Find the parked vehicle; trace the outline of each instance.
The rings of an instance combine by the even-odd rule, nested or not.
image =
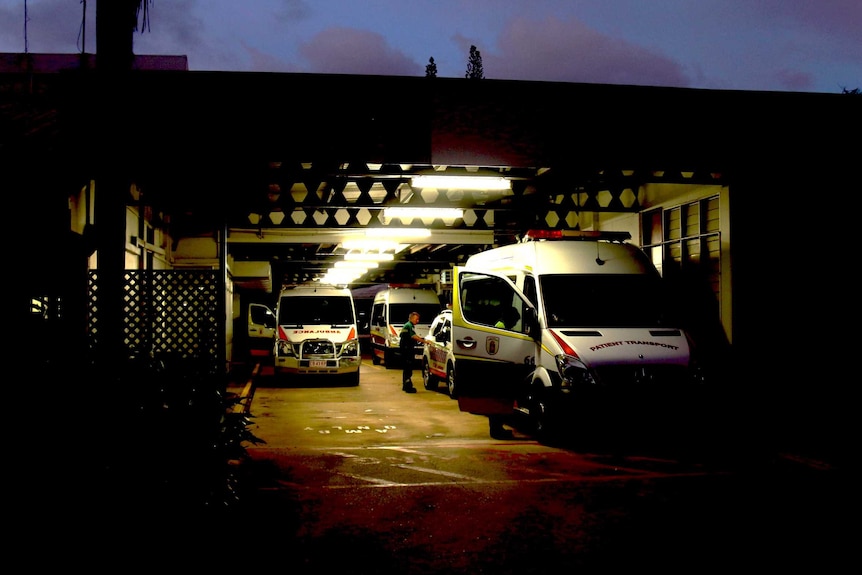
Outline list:
[[[412,358],[402,358],[399,347],[399,336],[401,328],[408,320],[410,312],[417,311],[420,315],[420,321],[415,327],[416,334],[423,337],[427,334],[432,320],[441,310],[442,306],[438,296],[432,286],[422,287],[418,284],[390,284],[387,288],[380,291],[375,295],[372,307],[372,321],[370,329],[372,353],[372,361],[376,366],[382,362],[388,367],[401,366],[403,361],[421,362],[424,345],[417,341]]]
[[[372,355],[371,338],[372,308],[374,297],[378,292],[384,289],[388,289],[388,284],[374,284],[376,285],[350,289],[352,294],[357,315],[357,325],[359,330],[360,348],[363,355]]]
[[[455,360],[452,342],[452,309],[445,309],[437,315],[431,323],[426,339],[427,343],[424,348],[422,362],[422,371],[423,383],[426,390],[433,391],[437,390],[441,381],[445,382],[450,398],[456,399],[458,391],[456,384]]]
[[[644,252],[629,242],[628,232],[551,232],[530,232],[522,242],[484,251],[469,257],[464,266],[453,268],[453,351],[458,370],[458,398],[460,410],[494,416],[512,414],[513,410],[528,417],[537,435],[549,434],[562,422],[597,420],[604,425],[620,424],[629,415],[652,417],[651,407],[671,409],[695,395],[705,382],[687,333],[669,322],[659,273]],[[509,326],[495,327],[508,309],[513,307],[520,319]]]
[[[319,284],[302,284],[281,289],[276,309],[277,329],[273,350],[275,375],[288,376],[334,375],[341,376],[354,386],[359,384],[361,359],[359,336],[353,299],[349,289]]]
[[[245,330],[241,336],[238,332],[236,336],[241,348],[239,352],[244,352],[250,359],[258,358],[267,359],[271,356],[276,330],[276,316],[267,305],[256,303],[249,303],[245,313]]]

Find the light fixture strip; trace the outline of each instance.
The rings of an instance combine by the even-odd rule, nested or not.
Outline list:
[[[333,263],[333,268],[338,269],[361,269],[366,271],[370,269],[379,267],[379,263],[375,261],[361,260],[340,260]]]
[[[426,219],[458,219],[463,217],[463,209],[457,208],[442,208],[420,207],[395,207],[390,207],[384,208],[383,217],[389,219],[394,218],[411,219],[415,218]]]
[[[418,188],[453,189],[477,191],[499,191],[511,189],[511,182],[507,178],[499,177],[477,176],[417,175],[411,177],[411,187]]]
[[[351,253],[344,254],[344,261],[356,261],[373,262],[390,261],[394,260],[394,254],[388,253],[378,253],[356,252]]]
[[[371,238],[397,238],[403,240],[418,238],[425,238],[431,236],[431,230],[424,228],[366,228],[365,233],[366,237]]]

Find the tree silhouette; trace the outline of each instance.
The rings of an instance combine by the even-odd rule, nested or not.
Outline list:
[[[426,66],[425,71],[425,77],[437,77],[437,67],[433,57],[429,57],[429,62]]]
[[[471,45],[469,58],[465,77],[469,79],[483,79],[484,77],[481,53],[474,45]]]
[[[96,20],[97,68],[114,71],[121,70],[130,70],[134,61],[133,42],[134,32],[139,30],[139,21],[141,33],[149,30],[149,8],[154,0],[113,0],[109,2],[99,2],[96,6]]]

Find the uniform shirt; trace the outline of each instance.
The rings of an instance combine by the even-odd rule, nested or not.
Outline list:
[[[412,348],[414,344],[412,339],[415,334],[415,326],[409,321],[404,324],[401,330],[400,335],[400,348]]]

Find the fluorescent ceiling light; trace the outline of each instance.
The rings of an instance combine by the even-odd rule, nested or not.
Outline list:
[[[325,277],[358,277],[365,273],[362,269],[338,269],[332,268],[326,271]]]
[[[367,237],[375,237],[402,238],[406,239],[415,238],[423,238],[430,237],[432,233],[430,229],[422,228],[368,228],[364,231]]]
[[[508,179],[500,177],[474,176],[416,175],[411,178],[411,187],[420,188],[457,189],[463,190],[486,191],[495,191],[508,190],[512,187]]]
[[[383,213],[384,218],[420,218],[424,219],[428,218],[433,219],[439,218],[444,219],[457,219],[463,217],[463,209],[457,208],[442,208],[408,207],[386,207]]]
[[[342,241],[341,245],[344,249],[351,250],[361,250],[365,251],[370,250],[382,251],[397,250],[399,246],[399,243],[393,240],[379,239],[351,239]]]
[[[370,269],[379,267],[379,263],[375,261],[363,260],[343,260],[341,261],[337,261],[332,265],[337,269],[354,269],[356,270],[361,269],[366,271]]]
[[[337,284],[344,284],[349,283],[362,276],[365,272],[357,270],[337,270],[331,269],[322,277],[322,281],[326,283]]]
[[[394,254],[387,253],[352,252],[344,255],[344,261],[358,261],[371,262],[390,261],[394,260]]]

